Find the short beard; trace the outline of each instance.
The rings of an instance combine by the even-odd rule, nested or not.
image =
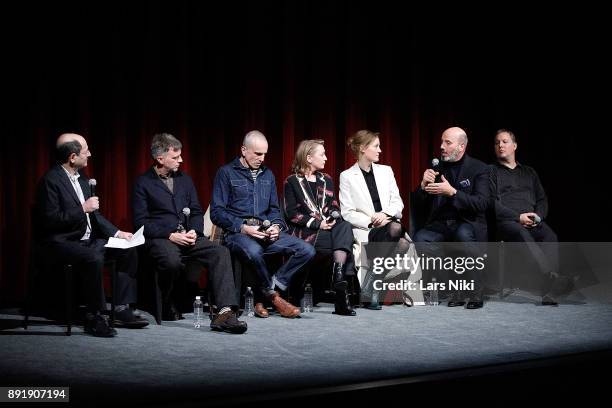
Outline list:
[[[459,156],[458,148],[457,148],[451,153],[447,155],[449,156],[443,157],[442,156],[442,160],[446,162],[456,162],[457,160],[458,154]]]

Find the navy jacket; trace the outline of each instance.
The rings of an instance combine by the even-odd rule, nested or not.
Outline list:
[[[85,213],[70,180],[61,165],[54,165],[42,178],[37,186],[35,207],[33,223],[34,238],[42,242],[79,241],[86,232],[87,224],[87,218]],[[106,238],[114,236],[118,229],[97,210],[89,214],[93,237]],[[91,197],[91,193],[87,178],[82,175],[78,178],[85,200]]]
[[[155,169],[151,168],[136,180],[133,193],[133,211],[135,231],[144,225],[144,234],[146,238],[163,238],[168,239],[171,233],[176,232],[178,224],[182,223],[188,231],[194,229],[199,236],[203,236],[203,213],[198,198],[196,190],[191,177],[179,171],[174,176],[173,186],[174,192],[170,191],[157,175]],[[185,217],[181,211],[187,206],[191,212],[186,226]]]

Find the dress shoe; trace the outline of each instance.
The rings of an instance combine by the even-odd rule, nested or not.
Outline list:
[[[466,309],[475,309],[482,308],[484,303],[482,302],[484,301],[469,301],[466,306]]]
[[[550,291],[544,295],[543,300],[544,302],[544,298],[550,298],[546,300],[551,300],[555,303],[557,303],[555,298],[566,295],[573,291],[575,287],[576,279],[565,276],[556,276],[553,280]]]
[[[84,328],[85,332],[89,333],[97,337],[113,337],[117,335],[116,330],[109,325],[107,317],[99,313],[94,314],[92,313],[87,313],[85,319]]]
[[[541,304],[545,306],[558,306],[557,298],[569,294],[573,289],[574,291],[576,279],[565,276],[557,276],[552,278],[552,282],[551,284],[550,291],[543,296],[542,299]]]
[[[254,313],[257,316],[263,318],[265,318],[269,317],[269,313],[265,306],[260,302],[259,302],[255,304]]]
[[[131,328],[141,328],[145,327],[150,324],[146,319],[142,318],[139,314],[137,317],[129,307],[125,309],[114,313],[114,320],[113,322],[116,327]]]
[[[381,310],[382,308],[382,307],[377,301],[375,302],[371,302],[365,305],[364,308],[372,310]]]
[[[541,304],[544,306],[558,306],[558,302],[551,296],[550,295],[546,295],[542,297],[542,299]]]
[[[247,331],[247,323],[237,319],[236,315],[233,311],[230,311],[217,315],[215,319],[211,322],[210,326],[212,330],[225,332],[235,334],[241,334]]]
[[[466,305],[465,296],[461,291],[454,291],[449,294],[447,306],[450,307],[460,307]]]
[[[280,296],[278,292],[275,292],[269,296],[270,300],[274,307],[279,312],[281,316],[289,318],[293,318],[300,315],[300,309],[285,300]]]

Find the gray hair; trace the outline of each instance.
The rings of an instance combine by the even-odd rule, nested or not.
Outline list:
[[[151,144],[151,154],[154,161],[157,157],[166,153],[171,149],[176,150],[182,149],[182,144],[177,138],[172,135],[168,133],[161,133],[153,136]]]
[[[245,136],[243,140],[243,146],[248,147],[252,145],[255,139],[261,139],[265,141],[267,141],[265,135],[261,132],[257,130],[253,130],[248,132]]]
[[[68,162],[68,160],[73,153],[79,155],[81,151],[82,147],[81,143],[76,140],[73,140],[60,144],[56,146],[56,159],[59,163],[63,164]]]

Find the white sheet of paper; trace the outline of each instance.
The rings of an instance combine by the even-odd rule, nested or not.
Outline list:
[[[144,229],[143,225],[139,230],[134,233],[132,240],[127,240],[119,238],[110,237],[105,247],[114,248],[125,249],[145,244]]]

